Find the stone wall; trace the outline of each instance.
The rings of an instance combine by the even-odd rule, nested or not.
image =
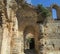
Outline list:
[[[44,26],[43,29],[43,37],[40,41],[42,42],[43,47],[42,52],[45,54],[60,54],[60,21],[55,21],[55,20],[52,22],[50,22],[45,25],[42,26]]]
[[[44,22],[43,24],[39,23],[38,25],[37,20],[38,16],[35,9],[31,7],[27,4],[25,6],[24,2],[22,5],[18,2],[20,1],[14,1],[16,0],[10,1],[12,0],[8,1],[6,2],[8,2],[7,5],[8,6],[5,6],[6,4],[2,1],[4,6],[3,7],[4,7],[3,10],[2,19],[3,23],[2,24],[2,28],[0,28],[0,48],[1,54],[24,54],[24,39],[27,34],[24,32],[31,33],[34,35],[35,41],[35,49],[38,53],[36,54],[42,54],[40,53],[47,54],[60,54],[60,20],[58,21],[59,20],[56,21],[52,19],[51,21],[50,17],[51,18],[50,16],[49,20],[46,19],[47,22],[46,23]],[[30,33],[29,36],[31,35]],[[2,5],[1,3],[0,5]]]
[[[1,54],[1,48],[2,44],[3,34],[3,30],[0,26],[0,54]]]

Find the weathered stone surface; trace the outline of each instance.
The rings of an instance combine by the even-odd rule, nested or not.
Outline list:
[[[29,40],[30,42],[29,37],[30,39],[33,38],[34,40],[34,45],[35,43],[34,47],[36,48],[34,48],[37,53],[38,54],[42,54],[40,53],[47,54],[60,54],[60,20],[55,20],[54,20],[50,17],[49,17],[46,19],[45,20],[42,25],[42,23],[37,24],[39,23],[37,23],[38,16],[36,11],[34,7],[32,6],[31,8],[31,6],[27,4],[26,3],[26,6],[24,2],[20,3],[19,2],[21,1],[17,0],[19,1],[15,0],[12,0],[14,1],[10,0],[4,1],[2,0],[0,5],[2,5],[0,7],[2,6],[5,8],[0,8],[1,10],[3,12],[0,12],[1,16],[0,14],[0,18],[3,18],[0,20],[1,24],[0,22],[1,26],[0,24],[0,51],[1,53],[0,54],[26,54],[23,52],[27,49],[30,49],[30,44]],[[52,6],[56,8],[58,6],[54,5],[56,6]],[[60,13],[60,11],[58,14],[58,18],[59,16],[60,17],[59,13]],[[59,6],[58,9],[59,10],[60,10]],[[29,39],[28,40],[28,41],[25,40]],[[60,19],[60,18],[59,18],[57,19]],[[31,52],[30,54],[32,54]]]

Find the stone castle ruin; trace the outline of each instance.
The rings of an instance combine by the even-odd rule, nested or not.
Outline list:
[[[53,16],[51,16],[46,19],[42,20],[38,20],[38,16],[37,18],[38,15],[34,6],[27,4],[24,3],[26,2],[19,0],[0,0],[0,54],[27,54],[24,52],[28,49],[33,50],[31,49],[35,49],[36,53],[39,54],[60,54],[60,8],[59,6],[55,4],[48,8],[51,12],[53,7],[55,9],[57,10],[57,19],[55,20],[51,17]],[[42,21],[44,23],[37,23],[38,21]],[[27,6],[24,6],[25,5]]]

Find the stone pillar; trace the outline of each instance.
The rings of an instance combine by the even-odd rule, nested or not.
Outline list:
[[[2,40],[2,48],[1,48],[1,54],[11,54],[11,40],[12,40],[12,36],[13,36],[13,34],[17,34],[16,32],[15,33],[12,32],[14,31],[14,25],[16,21],[14,23],[14,20],[16,20],[15,15],[14,15],[14,12],[12,11],[12,9],[9,10],[9,12],[6,13],[10,15],[8,15],[8,19],[7,20],[5,14],[4,13],[2,18],[3,18],[3,40]],[[16,28],[16,25],[15,25]],[[15,29],[15,30],[17,30]],[[7,11],[8,11],[8,10]],[[18,25],[18,24],[17,24]],[[18,28],[18,27],[17,27]],[[17,36],[17,35],[16,36]]]
[[[11,19],[13,23],[13,33],[11,39],[10,48],[11,46],[10,51],[11,49],[11,54],[24,54],[24,41],[23,36],[23,32],[19,31],[18,30],[18,21],[15,13],[12,9],[11,14],[12,19],[11,17]]]
[[[18,24],[16,15],[15,10],[9,7],[10,2],[8,5],[8,2],[12,1],[10,0],[8,1],[7,2],[7,13],[8,19],[7,21],[5,15],[3,18],[4,21],[3,26],[3,38],[2,43],[1,54],[14,54],[12,53],[17,54],[24,54],[24,45],[23,32],[19,31],[19,34],[18,31]]]
[[[58,8],[57,8],[56,12],[57,10],[57,19],[60,20],[60,7]]]
[[[44,43],[43,45],[44,41],[44,34],[43,36],[44,32],[44,25],[40,24],[40,35],[39,40],[40,38],[39,43],[39,50],[38,54],[45,54],[43,53],[44,47]]]
[[[12,53],[10,54],[15,54],[13,53],[18,54],[24,54],[24,44],[23,37],[23,33],[21,32],[17,33],[20,34],[18,36],[14,35],[16,36],[12,37],[12,40],[13,46],[11,46],[11,51]]]
[[[10,42],[9,44],[10,40],[9,33],[7,28],[4,28],[3,34],[3,38],[2,45],[1,54],[10,54]]]
[[[6,22],[6,19],[4,13],[3,15],[3,19],[2,17],[3,23],[3,37],[1,50],[1,54],[10,54],[10,46],[11,36],[11,32],[10,34],[11,30],[10,25],[9,27],[10,24]],[[10,30],[8,29],[10,28]]]
[[[20,45],[19,48],[18,48],[20,52],[19,54],[24,54],[24,38],[23,38],[23,32],[22,31],[21,32],[19,32],[20,39],[19,40],[20,40],[19,46]],[[19,48],[20,48],[20,49]]]

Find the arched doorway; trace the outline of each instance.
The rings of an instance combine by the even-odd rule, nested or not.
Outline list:
[[[29,26],[25,28],[24,33],[24,50],[25,54],[29,53],[27,52],[31,52],[36,53],[32,51],[36,51],[35,50],[36,43],[35,45],[36,42],[36,39],[35,30],[32,26]]]
[[[35,38],[32,36],[35,36],[31,33],[30,33],[26,34],[26,35],[24,39],[24,48],[25,50],[30,49],[35,49]]]

